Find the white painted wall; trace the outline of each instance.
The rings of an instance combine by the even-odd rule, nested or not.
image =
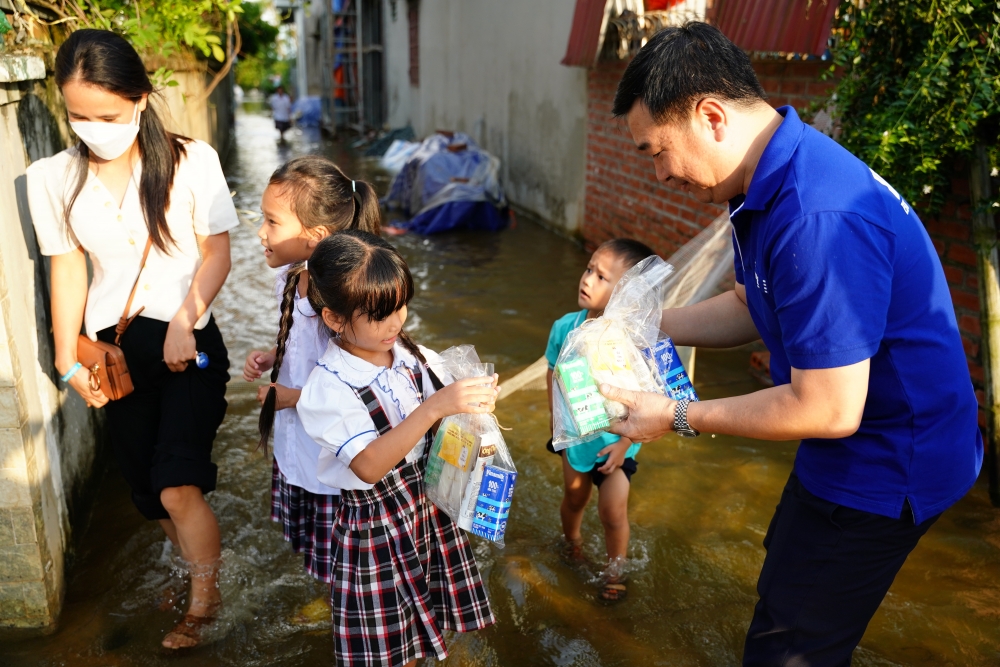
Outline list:
[[[466,132],[501,159],[505,187],[512,202],[569,231],[577,230],[583,214],[586,116],[586,70],[559,64],[565,53],[576,0],[420,0],[420,87],[409,86],[409,36],[406,0],[395,0],[396,18],[392,19],[391,0],[385,0],[387,76],[390,126],[397,127],[410,123],[421,138],[440,128]]]

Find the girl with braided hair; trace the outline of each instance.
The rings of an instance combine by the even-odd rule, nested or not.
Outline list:
[[[303,430],[295,408],[301,388],[325,349],[329,334],[305,297],[311,279],[306,261],[320,240],[339,230],[354,229],[378,234],[381,227],[378,199],[370,183],[350,180],[333,162],[318,156],[305,156],[293,159],[274,172],[262,197],[263,222],[258,233],[269,268],[280,268],[275,289],[281,310],[276,345],[269,351],[251,351],[247,357],[243,377],[251,383],[270,369],[270,385],[259,388],[258,399],[262,406],[259,422],[260,446],[266,453],[269,436],[274,432],[274,457],[272,479],[272,520],[281,524],[284,536],[295,552],[303,554],[306,570],[320,581],[330,583],[330,545],[333,514],[339,502],[339,489],[320,483],[315,475],[320,448]]]

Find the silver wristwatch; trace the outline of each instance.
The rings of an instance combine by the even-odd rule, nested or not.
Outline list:
[[[695,437],[701,434],[700,432],[692,428],[688,422],[687,413],[688,406],[690,402],[689,399],[683,399],[677,402],[675,409],[674,424],[673,428],[675,432],[683,437]]]

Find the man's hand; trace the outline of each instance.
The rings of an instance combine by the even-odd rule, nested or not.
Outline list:
[[[674,409],[676,402],[661,395],[649,392],[638,392],[622,389],[603,383],[599,389],[606,398],[622,403],[628,408],[628,417],[623,421],[611,426],[610,432],[623,436],[634,442],[650,442],[673,430]]]
[[[621,437],[614,443],[604,448],[599,451],[597,457],[608,456],[607,460],[598,468],[598,471],[605,475],[609,475],[622,466],[624,462],[626,453],[632,444],[632,441],[625,437]]]

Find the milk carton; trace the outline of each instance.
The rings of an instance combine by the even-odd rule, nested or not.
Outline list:
[[[668,337],[658,341],[651,349],[647,348],[643,350],[643,355],[654,362],[657,373],[663,381],[669,398],[676,400],[687,399],[691,401],[699,401],[698,396],[684,368],[681,360],[670,338]]]
[[[484,469],[472,527],[472,532],[476,535],[495,542],[502,542],[506,527],[517,473],[488,465]]]

